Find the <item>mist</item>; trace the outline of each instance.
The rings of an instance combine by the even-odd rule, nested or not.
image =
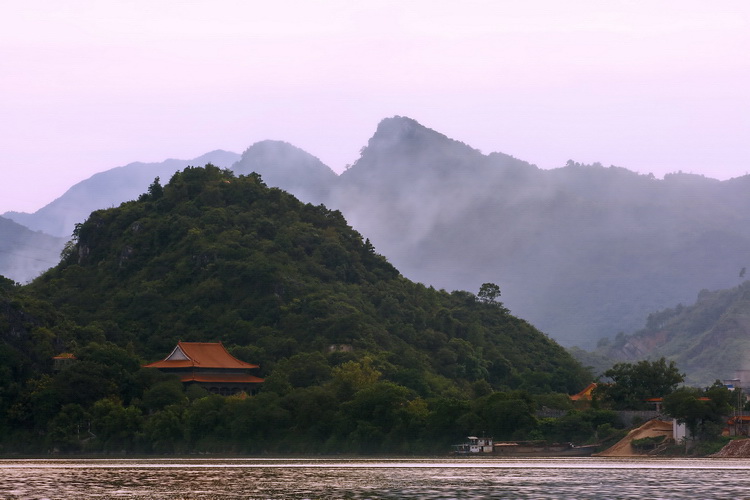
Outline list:
[[[65,242],[64,238],[58,238],[39,232],[34,232],[23,226],[3,217],[0,217],[0,274],[22,284],[31,280],[47,269],[56,265],[59,261],[59,256]]]
[[[737,285],[737,273],[750,257],[750,176],[724,181],[678,172],[659,179],[614,166],[586,165],[572,160],[548,171],[499,151],[487,154],[402,116],[382,120],[356,162],[339,175],[311,154],[283,141],[263,141],[253,144],[241,155],[218,151],[190,161],[169,160],[160,164],[133,164],[94,175],[33,215],[5,214],[18,222],[65,236],[92,211],[136,198],[160,174],[164,184],[175,170],[209,161],[242,174],[258,172],[267,184],[287,190],[303,201],[341,210],[350,224],[408,278],[440,289],[477,291],[482,283],[493,282],[500,286],[503,304],[565,346],[593,347],[599,339],[640,329],[649,313],[692,301],[700,290],[724,288]]]
[[[693,300],[702,288],[714,289],[736,285],[738,271],[750,248],[750,232],[747,228],[748,201],[743,194],[746,178],[723,182],[679,172],[661,179],[599,164],[585,165],[571,161],[557,169],[545,170],[502,153],[485,154],[406,118],[398,117],[383,120],[357,162],[339,176],[327,199],[309,199],[342,211],[349,222],[375,245],[407,278],[440,288],[476,291],[484,281],[499,284],[504,303],[515,314],[525,318],[564,345],[592,347],[598,339],[641,329],[648,313]]]

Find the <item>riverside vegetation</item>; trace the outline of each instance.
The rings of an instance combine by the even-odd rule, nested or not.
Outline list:
[[[572,411],[560,419],[539,419],[534,415],[539,407],[571,409],[567,394],[580,390],[592,375],[556,343],[502,306],[497,285],[488,284],[478,293],[438,290],[407,280],[336,212],[301,202],[282,190],[267,187],[257,174],[239,176],[210,165],[180,171],[163,187],[157,179],[139,199],[93,213],[75,231],[58,264],[27,286],[0,279],[0,453],[96,452],[113,453],[442,453],[466,435],[485,433],[499,439],[591,440],[616,434],[616,414],[608,410]],[[259,364],[266,381],[257,395],[245,398],[210,395],[198,387],[184,388],[178,379],[140,365],[164,357],[178,341],[221,341],[237,358]],[[52,356],[71,351],[78,359],[56,370]]]

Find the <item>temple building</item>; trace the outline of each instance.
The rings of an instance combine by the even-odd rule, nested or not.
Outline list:
[[[243,391],[250,395],[257,392],[259,385],[265,380],[249,373],[260,366],[241,361],[232,356],[221,343],[178,342],[178,344],[166,358],[143,366],[147,368],[156,368],[165,373],[172,373],[178,375],[184,384],[196,384],[215,394],[232,395]]]
[[[77,361],[76,356],[71,353],[62,353],[53,357],[53,371],[60,371],[65,368]]]

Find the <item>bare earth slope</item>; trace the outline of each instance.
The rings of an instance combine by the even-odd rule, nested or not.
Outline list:
[[[641,426],[631,431],[620,441],[605,451],[596,454],[593,456],[614,457],[619,457],[642,456],[644,453],[638,453],[632,448],[631,443],[634,440],[649,437],[665,436],[670,439],[673,433],[672,424],[673,423],[659,420],[650,420]]]

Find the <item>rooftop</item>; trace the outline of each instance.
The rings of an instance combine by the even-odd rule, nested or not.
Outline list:
[[[144,365],[144,367],[159,368],[208,368],[231,369],[253,369],[260,366],[241,361],[231,355],[224,347],[222,343],[183,342],[179,342],[173,350],[165,359],[152,363]]]

